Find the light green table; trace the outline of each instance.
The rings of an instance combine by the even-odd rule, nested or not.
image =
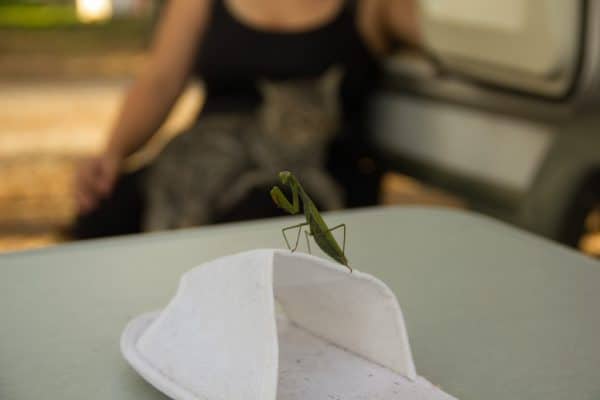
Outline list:
[[[405,315],[418,372],[460,399],[534,399],[555,400],[600,399],[600,263],[513,228],[479,216],[433,209],[387,208],[328,214],[330,224],[348,223],[348,256],[353,266],[382,278],[396,293]],[[161,234],[145,235],[60,246],[51,249],[0,256],[0,400],[26,399],[160,399],[164,397],[143,381],[121,358],[118,338],[127,321],[140,313],[162,307],[173,294],[180,274],[198,264],[222,255],[258,247],[281,247],[280,227],[296,219],[285,219],[235,224]]]

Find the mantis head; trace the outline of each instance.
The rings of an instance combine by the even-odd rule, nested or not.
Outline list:
[[[279,177],[282,183],[282,184],[287,185],[289,181],[292,174],[288,171],[283,171],[279,173]]]

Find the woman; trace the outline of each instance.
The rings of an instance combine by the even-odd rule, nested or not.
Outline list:
[[[347,127],[357,127],[360,123],[356,118],[375,74],[373,66],[375,59],[386,54],[394,42],[419,43],[416,0],[178,0],[167,2],[151,47],[149,60],[128,92],[107,145],[101,155],[88,160],[80,167],[75,184],[76,201],[81,215],[75,234],[84,237],[133,232],[139,229],[140,207],[129,209],[132,201],[139,201],[135,186],[136,178],[125,178],[116,186],[123,159],[143,146],[160,126],[191,76],[198,75],[205,81],[207,96],[202,114],[255,106],[260,99],[252,83],[258,78],[284,79],[316,75],[334,64],[342,64],[346,70],[346,76],[341,89]],[[353,140],[354,135],[346,130],[340,140]],[[337,157],[348,157],[343,153]]]

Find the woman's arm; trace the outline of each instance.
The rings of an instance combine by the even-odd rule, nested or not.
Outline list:
[[[397,41],[406,43],[416,47],[420,46],[422,42],[421,29],[419,23],[419,7],[418,0],[381,0],[380,15],[380,20],[383,27],[384,31],[388,37],[388,41]]]
[[[359,28],[365,40],[373,52],[381,56],[389,52],[393,47],[394,42],[404,42],[418,47],[421,43],[421,35],[419,23],[418,7],[418,0],[362,0],[359,4]]]
[[[207,21],[212,0],[170,0],[163,11],[157,30],[152,42],[149,57],[143,69],[127,93],[116,122],[112,128],[106,148],[102,154],[84,161],[77,171],[74,184],[75,200],[80,213],[86,213],[94,209],[102,198],[110,196],[124,158],[139,149],[160,127],[184,87],[188,77]]]
[[[211,0],[170,0],[165,7],[152,43],[148,60],[138,77],[128,91],[115,124],[112,129],[106,152],[124,158],[139,149],[159,128],[185,86],[209,12]]]

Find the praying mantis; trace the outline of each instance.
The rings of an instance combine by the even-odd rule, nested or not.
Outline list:
[[[340,224],[332,228],[328,227],[316,206],[294,175],[288,171],[283,171],[279,173],[279,177],[282,184],[289,186],[292,192],[292,202],[289,201],[279,187],[275,186],[271,189],[270,194],[273,200],[278,207],[291,214],[296,214],[300,212],[300,203],[301,201],[306,222],[283,228],[282,233],[285,241],[288,248],[293,252],[297,249],[300,237],[301,228],[308,225],[309,231],[304,231],[309,252],[310,252],[310,246],[308,236],[312,236],[319,247],[332,258],[345,266],[352,272],[352,268],[348,265],[348,261],[345,255],[346,225]],[[295,245],[292,249],[285,233],[285,231],[297,228],[298,232]],[[343,244],[341,248],[331,232],[339,228],[343,228]]]

